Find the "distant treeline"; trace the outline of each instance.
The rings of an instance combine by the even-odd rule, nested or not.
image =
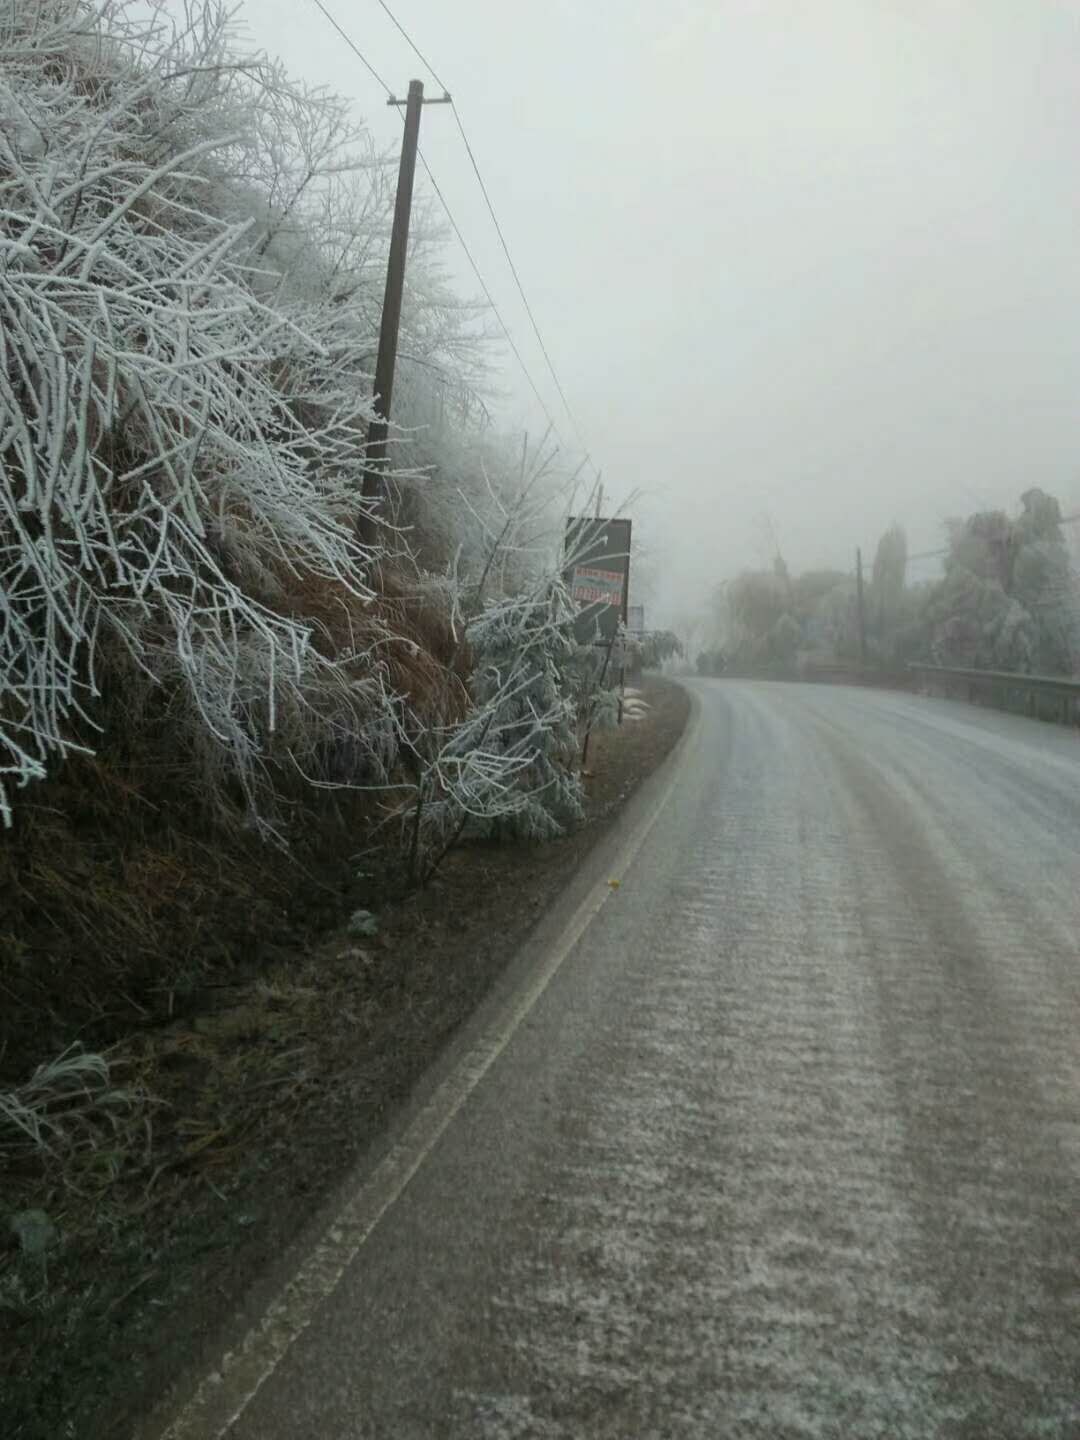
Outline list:
[[[948,542],[940,580],[908,583],[908,545],[903,529],[895,524],[881,537],[863,589],[866,660],[873,667],[896,670],[913,661],[1023,672],[1072,675],[1080,669],[1080,577],[1071,563],[1059,501],[1035,487],[1021,495],[1019,515],[987,510],[947,523]],[[717,586],[711,602],[712,642],[696,657],[699,672],[714,675],[729,670],[793,674],[804,660],[860,662],[862,655],[857,584],[855,574],[823,569],[792,576],[780,555],[771,569],[747,571]]]

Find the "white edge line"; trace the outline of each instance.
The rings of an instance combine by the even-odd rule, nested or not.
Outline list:
[[[467,1100],[497,1060],[612,893],[609,879],[600,879],[581,902],[540,968],[490,1030],[471,1048],[357,1190],[341,1207],[320,1239],[236,1350],[223,1356],[219,1369],[204,1378],[187,1404],[159,1436],[159,1440],[221,1440],[238,1421],[338,1284],[386,1213],[393,1207]],[[671,797],[682,769],[677,762],[658,800],[619,853],[610,878],[623,878]],[[695,702],[688,728],[674,755],[680,758],[696,736],[701,723],[701,709]]]

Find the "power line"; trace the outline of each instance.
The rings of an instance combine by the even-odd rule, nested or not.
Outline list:
[[[418,157],[498,324],[550,428],[561,443],[565,444],[547,405],[480,271],[472,252],[422,151],[418,147]],[[390,98],[394,99],[394,92],[321,0],[312,1]],[[397,19],[384,0],[377,1],[440,87],[447,93],[447,89],[435,70]],[[586,449],[568,406],[566,411],[574,424],[579,444]],[[553,376],[565,406],[567,401],[553,369]],[[452,104],[459,129],[462,125]],[[545,349],[543,355],[552,368]]]
[[[582,432],[551,358],[495,210],[492,199],[465,129],[456,103],[451,100],[451,106],[457,126],[501,247],[545,362],[582,450],[588,451]],[[386,0],[377,0],[380,6],[416,56],[445,94],[449,94],[449,88],[392,10]]]
[[[393,92],[371,63],[326,7],[322,0],[312,0],[316,6],[385,92],[387,96],[392,98]]]
[[[496,304],[444,195],[421,150],[418,150],[418,155],[425,172],[445,212],[452,229],[462,249],[511,350],[515,357],[552,431],[560,438],[558,428]]]
[[[467,153],[501,246],[546,364],[582,448],[587,450],[580,428],[545,343],[512,256],[474,152],[463,125],[457,105],[452,101],[451,108]]]
[[[385,0],[378,0],[379,5],[405,40],[414,53],[446,95],[450,91],[424,54],[420,50],[408,32],[397,18]]]

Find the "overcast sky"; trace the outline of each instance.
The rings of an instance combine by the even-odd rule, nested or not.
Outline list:
[[[1014,505],[1023,488],[1040,483],[1074,506],[1080,499],[1080,4],[1038,0],[663,0],[392,0],[392,6],[456,97],[545,338],[591,451],[614,492],[646,491],[634,515],[662,550],[664,610],[703,597],[716,579],[769,558],[771,525],[791,566],[850,565],[856,543],[870,549],[893,518],[906,526],[913,551],[940,543],[942,518],[985,504]],[[248,0],[242,15],[250,38],[286,59],[294,72],[350,94],[380,139],[401,133],[375,83],[308,0]],[[556,418],[560,406],[498,250],[450,113],[434,107],[424,113],[422,146]],[[436,88],[374,0],[326,0],[385,78],[403,93],[412,75]]]

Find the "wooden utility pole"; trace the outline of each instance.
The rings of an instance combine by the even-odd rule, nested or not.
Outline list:
[[[857,602],[861,664],[865,667],[867,660],[867,643],[865,605],[861,548],[857,548],[856,555]]]
[[[421,113],[424,103],[450,103],[451,97],[446,93],[439,99],[425,101],[422,81],[411,80],[405,105],[405,119],[375,375],[373,400],[376,416],[368,427],[362,495],[365,503],[358,522],[359,535],[364,544],[372,544],[377,534],[373,509],[384,493],[388,430],[395,371]],[[396,107],[403,103],[391,95],[387,105]]]

